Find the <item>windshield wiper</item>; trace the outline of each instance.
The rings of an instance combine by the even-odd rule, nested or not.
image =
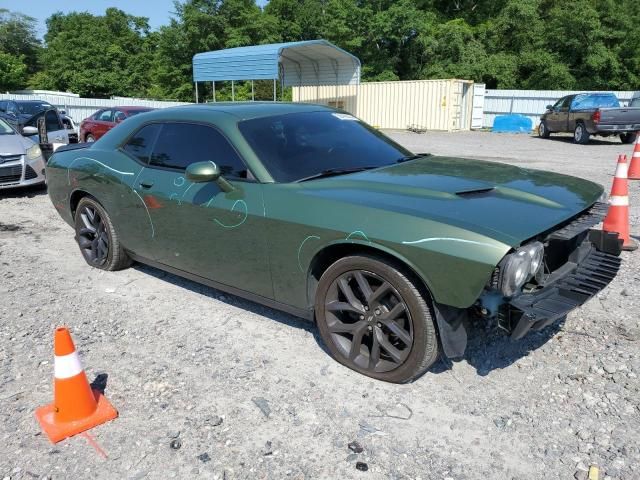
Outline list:
[[[395,163],[403,163],[409,161],[414,160],[425,157],[432,156],[432,154],[430,153],[420,153],[418,154],[414,154],[401,157],[395,161],[397,162]]]
[[[341,168],[335,168],[324,170],[315,174],[296,180],[296,182],[302,182],[310,180],[335,176],[352,173],[378,168],[378,166],[365,166],[363,167]]]

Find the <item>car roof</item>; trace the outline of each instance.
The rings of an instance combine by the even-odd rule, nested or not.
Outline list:
[[[11,101],[14,101],[15,103],[22,104],[44,104],[51,105],[51,103],[47,101],[43,100],[15,100],[15,99]]]
[[[189,112],[200,112],[208,110],[212,112],[220,112],[232,115],[242,120],[287,114],[292,113],[298,113],[324,111],[333,112],[335,109],[322,105],[303,103],[281,102],[220,102],[201,104],[192,104],[173,107],[161,110],[167,112],[172,111],[182,115]]]
[[[155,109],[153,107],[143,106],[114,106],[112,107],[106,107],[102,110],[110,109],[115,110],[113,109],[125,110],[123,111],[142,110],[151,110]]]

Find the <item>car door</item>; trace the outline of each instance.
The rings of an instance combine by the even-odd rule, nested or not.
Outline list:
[[[274,298],[269,265],[266,238],[264,234],[265,216],[262,185],[252,180],[246,166],[234,148],[224,135],[212,125],[178,122],[164,122],[153,147],[148,167],[138,176],[133,187],[145,204],[154,229],[153,236],[154,259],[163,264],[233,287],[253,292],[268,298]],[[192,162],[212,161],[217,164],[232,187],[232,191],[223,191],[216,182],[193,183],[186,179],[185,170]]]
[[[35,115],[25,122],[25,126],[30,126],[38,128],[38,120],[44,117],[45,121],[45,126],[47,133],[49,143],[56,144],[69,144],[68,132],[56,110],[46,110]]]
[[[102,111],[99,115],[96,115],[94,125],[93,131],[95,139],[98,139],[114,126],[113,121],[113,110],[107,109]]]
[[[561,117],[560,108],[567,97],[562,97],[552,106],[551,111],[547,114],[546,119],[547,127],[549,131],[562,131],[561,122]]]

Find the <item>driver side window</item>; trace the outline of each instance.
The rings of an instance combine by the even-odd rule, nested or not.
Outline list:
[[[233,178],[248,178],[247,168],[227,139],[217,130],[207,125],[183,123],[163,123],[162,129],[154,146],[150,159],[150,166],[154,166],[179,170],[184,170],[192,163],[206,161],[212,161],[219,167],[222,175]]]

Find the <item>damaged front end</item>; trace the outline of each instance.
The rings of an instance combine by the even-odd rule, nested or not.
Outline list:
[[[484,291],[472,309],[466,311],[438,305],[434,305],[444,351],[448,357],[462,356],[466,347],[466,333],[463,320],[466,315],[471,314],[493,322],[514,340],[520,339],[531,330],[539,330],[566,316],[570,311],[582,305],[606,287],[616,276],[621,264],[620,254],[622,243],[617,234],[591,229],[605,217],[608,204],[597,202],[588,210],[553,229],[538,236],[504,257],[495,269]]]

